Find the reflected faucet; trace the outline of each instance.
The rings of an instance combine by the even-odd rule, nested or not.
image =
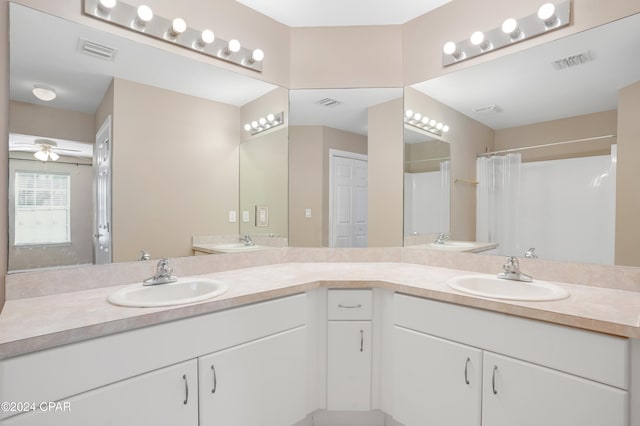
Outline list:
[[[535,248],[529,248],[525,253],[525,258],[538,258],[538,256],[535,252]]]
[[[434,242],[434,244],[444,244],[444,242],[450,238],[448,234],[446,233],[440,233],[437,238]]]
[[[240,241],[244,242],[244,245],[247,246],[254,246],[255,244],[252,240],[250,236],[247,234],[240,238]]]
[[[143,281],[143,285],[148,286],[152,285],[165,284],[175,282],[179,279],[175,276],[171,275],[172,273],[172,269],[169,265],[169,259],[164,258],[159,261],[157,265],[157,269],[155,275]]]
[[[152,259],[150,253],[144,250],[141,250],[140,252],[139,261],[144,261]]]
[[[508,256],[503,267],[503,271],[497,275],[498,278],[519,281],[528,282],[532,282],[533,278],[530,276],[521,272],[519,266],[519,262],[516,256]]]

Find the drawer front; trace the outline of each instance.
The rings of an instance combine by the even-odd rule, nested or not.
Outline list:
[[[623,389],[629,389],[629,339],[494,312],[400,294],[396,294],[394,298],[395,323],[400,326],[442,338],[502,354],[540,365],[552,368]]]
[[[328,320],[368,320],[372,319],[372,302],[373,304],[372,290],[348,290],[330,289],[328,292]]]

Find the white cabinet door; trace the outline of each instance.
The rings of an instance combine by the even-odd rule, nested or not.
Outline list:
[[[434,337],[396,326],[394,332],[394,400],[393,417],[405,426],[447,425],[464,426],[480,425],[481,417],[482,367],[482,351],[478,349]]]
[[[218,352],[199,358],[199,382],[200,426],[290,426],[306,417],[306,327],[301,327]]]
[[[198,392],[197,361],[191,360],[145,374],[78,395],[65,401],[60,401],[60,405],[48,408],[47,411],[37,411],[18,415],[4,421],[3,426],[135,426],[143,425],[190,426],[198,426]]]
[[[371,409],[371,379],[372,357],[371,351],[372,325],[370,321],[329,321],[328,326],[327,359],[327,409],[345,411],[367,411]]]
[[[616,426],[627,426],[629,422],[629,411],[628,392],[619,389],[539,366],[492,353],[484,352],[483,426]]]

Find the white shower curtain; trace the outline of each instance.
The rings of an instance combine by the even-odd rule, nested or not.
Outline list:
[[[519,190],[521,155],[517,153],[503,156],[481,157],[477,158],[477,179],[479,183],[477,189],[476,240],[480,242],[494,242],[499,244],[498,249],[498,254],[513,255],[521,252],[522,248],[518,246],[518,232]]]

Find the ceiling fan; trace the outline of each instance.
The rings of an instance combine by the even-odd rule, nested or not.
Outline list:
[[[57,142],[49,139],[39,138],[32,143],[26,142],[19,142],[12,144],[12,150],[17,151],[21,151],[34,152],[34,157],[41,161],[57,161],[60,157],[60,155],[74,155],[74,153],[81,153],[82,151],[77,149],[59,148]]]

